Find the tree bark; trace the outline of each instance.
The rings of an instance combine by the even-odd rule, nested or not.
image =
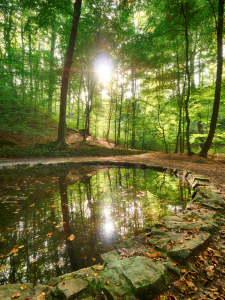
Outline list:
[[[192,154],[189,137],[190,121],[188,107],[190,95],[190,86],[191,82],[190,79],[189,60],[189,45],[188,30],[188,26],[187,17],[184,10],[183,3],[182,4],[182,12],[184,17],[185,23],[185,30],[186,48],[186,72],[188,83],[186,101],[185,99],[185,104],[186,122],[187,123],[186,130],[186,138],[188,155],[191,156]],[[186,4],[187,6],[187,3]]]
[[[222,74],[223,60],[223,39],[222,35],[223,31],[223,24],[224,4],[224,0],[219,0],[218,19],[218,25],[216,26],[217,30],[217,70],[216,83],[215,90],[214,103],[212,116],[208,136],[199,154],[199,156],[206,157],[212,143],[216,128],[219,110],[221,91]]]
[[[49,81],[48,99],[48,113],[51,114],[52,112],[52,103],[54,87],[54,77],[53,73],[54,65],[54,54],[55,50],[56,36],[56,30],[53,22],[52,26],[51,41],[50,59],[49,66],[50,66]]]
[[[72,27],[69,42],[66,58],[66,61],[64,67],[62,79],[61,89],[60,110],[59,120],[58,135],[58,139],[57,141],[58,147],[63,147],[65,143],[65,133],[66,111],[66,106],[67,96],[68,84],[71,66],[73,62],[72,57],[73,59],[73,55],[75,44],[77,33],[81,11],[82,0],[77,0],[74,4],[74,13]]]

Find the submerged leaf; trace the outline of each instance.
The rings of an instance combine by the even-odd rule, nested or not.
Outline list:
[[[12,294],[11,297],[12,299],[20,297],[22,295],[18,292],[16,292]]]
[[[75,238],[76,237],[72,234],[67,238],[71,241],[73,241]]]

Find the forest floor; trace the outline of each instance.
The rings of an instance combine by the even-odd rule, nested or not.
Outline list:
[[[199,273],[196,273],[183,269],[183,273],[180,279],[182,283],[193,281],[194,285],[187,288],[181,292],[172,282],[170,289],[164,295],[158,296],[157,300],[181,300],[216,299],[225,299],[225,224],[222,224],[221,229],[218,233],[213,236],[213,239],[208,248],[196,256],[193,262]],[[21,159],[10,159],[0,158],[0,164],[11,164],[20,163],[28,161],[36,161],[45,163],[48,162],[55,163],[65,161],[79,161],[97,160],[105,161],[147,163],[152,165],[191,171],[209,177],[211,181],[217,188],[225,199],[225,156],[208,156],[208,158],[203,158],[196,155],[189,156],[186,154],[166,154],[159,152],[148,152],[143,154],[135,155],[105,156],[100,155],[93,157],[89,156],[84,157],[80,156],[72,157],[37,158]],[[97,139],[89,136],[88,139],[89,143],[83,143],[81,134],[71,132],[67,137],[67,143],[70,147],[74,147],[82,151],[91,145],[98,145],[104,148],[114,148],[114,144],[101,139]],[[12,135],[8,137],[4,133],[3,139],[18,143],[17,145],[22,146],[30,144],[32,141],[23,137],[18,140],[18,136],[14,139]],[[33,139],[33,143],[41,141]],[[179,278],[174,278],[174,281],[179,280]]]

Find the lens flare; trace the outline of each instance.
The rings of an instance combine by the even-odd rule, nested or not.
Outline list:
[[[113,63],[109,56],[103,55],[96,57],[94,64],[94,69],[98,75],[99,79],[104,83],[107,83],[111,78],[111,77],[113,70]]]

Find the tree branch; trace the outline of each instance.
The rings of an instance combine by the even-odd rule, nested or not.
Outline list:
[[[215,12],[214,7],[211,1],[209,0],[207,0],[210,4],[212,6],[214,18],[215,18],[216,28],[217,29],[218,29],[218,25],[217,18]]]

